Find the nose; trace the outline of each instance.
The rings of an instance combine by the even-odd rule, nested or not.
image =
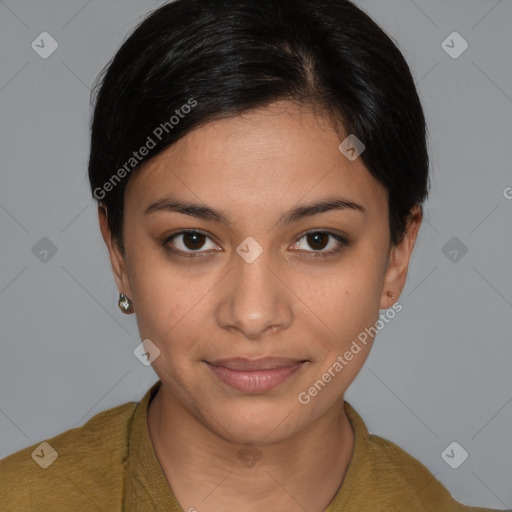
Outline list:
[[[280,279],[278,270],[271,267],[269,251],[265,250],[253,261],[245,259],[237,254],[233,255],[233,267],[223,282],[217,312],[217,324],[224,329],[241,334],[248,339],[255,341],[259,340],[268,335],[289,327],[293,318],[290,292]]]

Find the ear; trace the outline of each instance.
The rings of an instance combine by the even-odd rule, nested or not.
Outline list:
[[[125,259],[121,251],[117,242],[114,238],[108,224],[108,215],[107,208],[103,205],[98,206],[98,212],[100,228],[104,242],[107,246],[115,280],[119,293],[124,293],[129,299],[133,298],[129,276],[126,265]]]
[[[380,304],[380,309],[386,309],[392,306],[397,300],[405,285],[410,259],[417,237],[418,232],[423,218],[421,206],[416,205],[411,209],[405,233],[401,241],[395,246],[393,246],[390,252],[387,270],[386,270]],[[388,293],[392,294],[395,298],[390,297]]]

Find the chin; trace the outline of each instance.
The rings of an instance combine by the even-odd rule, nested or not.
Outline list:
[[[289,425],[294,422],[294,414],[289,410],[278,404],[266,404],[259,406],[252,404],[242,405],[238,404],[232,407],[215,407],[216,413],[215,418],[219,421],[209,425],[217,435],[230,442],[236,444],[264,445],[279,442],[292,436],[296,431]]]

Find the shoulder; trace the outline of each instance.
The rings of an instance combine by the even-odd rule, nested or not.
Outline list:
[[[369,435],[369,441],[375,474],[375,484],[379,494],[388,500],[391,511],[399,502],[405,510],[423,512],[483,512],[492,510],[466,506],[456,501],[448,491],[423,464],[393,442],[376,435]]]
[[[127,453],[128,434],[132,417],[138,402],[128,402],[95,415],[81,427],[71,429],[44,441],[36,443],[10,455],[0,461],[0,502],[2,510],[51,510],[56,512],[62,510],[94,510],[97,506],[103,510],[108,503],[107,509],[113,511],[119,508],[121,497],[121,486],[124,463]]]

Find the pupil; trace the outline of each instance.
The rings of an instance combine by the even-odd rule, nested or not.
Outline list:
[[[327,237],[325,233],[317,233],[313,234],[307,236],[311,237],[313,240],[312,244],[308,238],[308,242],[309,244],[313,249],[317,249],[320,250],[324,248],[325,248],[326,244],[324,243],[322,245],[322,238],[324,242],[325,242]],[[315,247],[315,244],[319,244],[322,246],[320,247]]]
[[[184,243],[188,249],[196,249],[200,248],[203,244],[201,242],[200,238],[205,236],[204,235],[196,233],[186,233],[184,237]],[[188,241],[192,241],[191,244],[187,243]]]

